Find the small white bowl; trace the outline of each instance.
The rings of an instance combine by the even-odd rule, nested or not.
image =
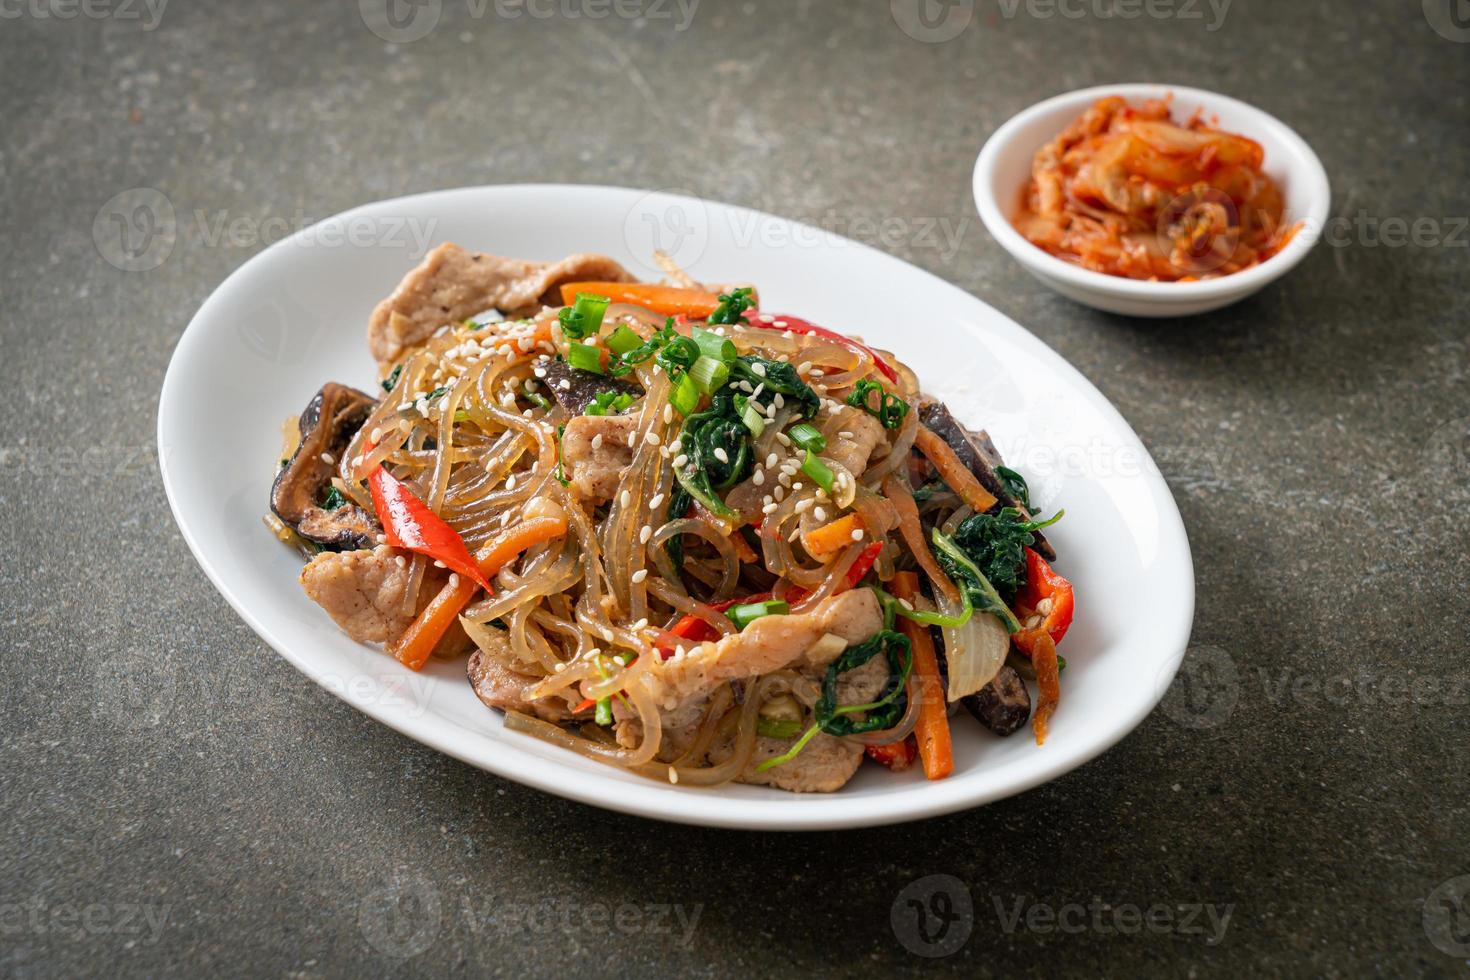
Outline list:
[[[1078,90],[1045,100],[1012,117],[991,136],[979,154],[972,179],[979,215],[992,236],[1030,273],[1065,296],[1101,310],[1140,317],[1179,317],[1215,310],[1250,296],[1294,267],[1310,251],[1322,233],[1330,208],[1330,185],[1321,161],[1302,138],[1272,115],[1230,97],[1190,87],[1162,84],[1117,84]],[[1054,257],[1024,238],[1011,222],[1030,174],[1035,153],[1098,99],[1116,94],[1135,104],[1172,94],[1174,118],[1186,119],[1198,109],[1221,128],[1258,141],[1265,150],[1264,171],[1280,185],[1285,203],[1285,223],[1305,223],[1283,250],[1257,266],[1220,278],[1189,282],[1162,282],[1135,280],[1092,271]]]

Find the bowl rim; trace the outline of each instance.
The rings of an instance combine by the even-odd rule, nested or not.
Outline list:
[[[1018,261],[1030,269],[1083,289],[1124,297],[1170,303],[1201,301],[1257,290],[1294,268],[1316,244],[1327,221],[1331,199],[1330,181],[1318,155],[1294,129],[1266,111],[1233,97],[1197,87],[1154,82],[1130,82],[1099,85],[1065,92],[1037,102],[1007,119],[986,141],[977,158],[972,177],[976,205],[987,231]],[[1273,128],[1275,138],[1289,146],[1301,164],[1291,168],[1292,180],[1304,183],[1307,212],[1300,220],[1303,228],[1280,252],[1254,267],[1219,278],[1189,282],[1166,282],[1130,279],[1087,269],[1062,260],[1033,244],[1017,231],[992,190],[992,176],[1001,159],[1014,149],[1019,133],[1039,116],[1065,106],[1081,106],[1107,95],[1118,95],[1131,100],[1173,94],[1178,101],[1195,101],[1208,112],[1224,107],[1242,115],[1255,117],[1261,128]]]

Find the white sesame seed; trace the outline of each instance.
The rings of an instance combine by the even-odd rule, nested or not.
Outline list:
[[[457,588],[460,582],[460,576],[456,573],[451,573],[448,580],[449,587],[453,588]]]
[[[407,565],[407,561],[405,556],[400,555],[395,558],[396,565],[401,568],[405,568]]]
[[[751,366],[753,373],[760,377],[764,378],[766,375],[766,370],[762,362],[756,361]]]
[[[810,372],[813,364],[809,361],[803,361],[797,367],[798,374],[805,374]]]
[[[441,569],[445,569],[447,566],[441,561],[435,560],[433,564],[435,568]]]
[[[910,611],[913,611],[914,607],[911,602],[905,599],[900,598],[898,601],[904,608]]]
[[[636,431],[629,431],[626,441],[627,448],[634,448],[636,441]]]
[[[779,432],[776,437],[778,442],[782,445],[788,447],[791,445],[791,439],[787,436],[785,432]]]
[[[640,543],[647,543],[651,537],[653,532],[652,528],[648,525],[644,525],[640,530],[639,537]]]
[[[682,454],[673,459],[673,466],[681,468],[685,466],[688,462],[688,458],[687,455]]]
[[[661,440],[657,432],[650,429],[645,436],[645,442],[650,445],[659,445]]]
[[[647,578],[647,569],[638,569],[637,571],[633,572],[630,578],[632,582],[636,584],[641,583]]]
[[[713,454],[717,460],[723,463],[729,463],[728,453],[722,447],[716,447]]]
[[[673,413],[671,405],[665,404],[662,415],[664,424],[671,424]]]
[[[794,509],[794,513],[803,513],[812,507],[813,503],[811,499],[807,498],[797,502]]]
[[[774,320],[772,325],[777,328],[785,328],[789,326],[788,321],[784,320]]]
[[[591,445],[594,450],[600,449],[603,443],[604,436],[600,433],[596,434],[591,441]]]
[[[784,407],[785,402],[784,397],[780,392],[774,394],[773,402],[774,406],[778,408]]]
[[[382,429],[380,425],[371,431],[370,436],[371,441],[375,443],[381,440],[382,434]]]
[[[319,457],[322,462],[328,465],[335,465],[335,459],[332,454],[326,452],[322,452]]]
[[[776,466],[779,461],[779,455],[772,451],[766,458],[765,465],[768,468],[772,468]]]
[[[813,511],[813,516],[818,522],[826,520],[826,512],[824,508],[820,506],[816,506]]]
[[[512,473],[507,478],[505,483],[506,491],[514,490],[516,483],[516,475]]]
[[[796,482],[792,484],[791,489],[794,491],[799,491],[804,488],[804,484],[800,482]]]
[[[534,376],[539,379],[544,379],[547,375],[547,370],[541,367],[537,367],[533,369]]]
[[[752,483],[757,486],[763,485],[765,481],[765,476],[764,471],[756,470],[752,476]]]
[[[668,779],[671,784],[677,784],[679,779],[677,767],[670,766],[668,772]]]
[[[557,385],[558,389],[564,391],[569,390],[571,386],[570,381],[565,379],[560,381]]]
[[[656,510],[663,502],[665,498],[665,494],[661,492],[656,494],[649,502],[650,510]]]
[[[670,451],[674,453],[679,453],[682,449],[682,444],[681,440],[676,438],[674,441],[669,444]]]
[[[620,492],[619,499],[620,505],[624,508],[630,507],[631,501],[631,493],[626,489]]]
[[[769,514],[778,509],[778,504],[772,502],[763,506],[762,511],[765,514]]]
[[[786,494],[786,490],[782,485],[775,488],[773,495],[774,499],[779,502],[783,500]]]
[[[646,617],[638,620],[630,625],[629,630],[635,632],[645,628],[650,624]]]
[[[851,535],[852,540],[856,542],[863,540],[865,532],[863,528],[855,528]]]
[[[563,672],[566,668],[566,664],[559,662],[555,664],[554,670],[558,673]]]

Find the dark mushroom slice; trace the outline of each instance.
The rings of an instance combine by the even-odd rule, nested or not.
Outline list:
[[[951,447],[964,465],[973,472],[979,481],[999,502],[997,507],[1013,507],[1028,521],[1032,519],[1031,511],[1008,491],[996,468],[1003,465],[1003,460],[987,433],[968,430],[957,421],[942,402],[930,400],[920,404],[920,417],[922,422]],[[1049,562],[1056,559],[1055,551],[1041,532],[1034,532],[1034,549]]]
[[[640,385],[628,381],[574,368],[563,360],[555,359],[545,364],[546,376],[544,380],[557,402],[572,416],[581,415],[600,393],[611,392],[616,395],[626,393],[640,399],[645,393]]]
[[[1031,701],[1029,692],[1023,680],[1015,669],[1006,664],[990,683],[975,693],[962,698],[961,703],[979,722],[996,735],[1009,736],[1024,726],[1031,714]]]
[[[303,537],[332,550],[355,550],[373,547],[381,528],[374,516],[354,504],[336,499],[331,482],[338,468],[324,459],[324,454],[336,461],[373,410],[376,400],[359,390],[329,382],[315,395],[299,418],[300,446],[275,478],[271,494],[271,511]]]

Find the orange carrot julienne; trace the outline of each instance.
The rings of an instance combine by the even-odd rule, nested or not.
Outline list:
[[[901,617],[898,625],[911,642],[913,660],[909,696],[920,698],[919,718],[914,732],[926,777],[931,780],[946,778],[953,770],[952,744],[942,680],[940,676],[937,657],[928,627]],[[894,595],[911,603],[920,597],[917,574],[913,572],[898,572],[889,585]]]
[[[820,558],[837,551],[861,538],[853,538],[853,532],[864,530],[864,525],[859,514],[850,513],[810,532],[802,537],[802,542],[807,551],[814,557]]]
[[[1054,641],[1046,629],[1040,628],[1030,632],[1027,644],[1038,685],[1040,698],[1033,717],[1033,729],[1038,746],[1044,744],[1048,731],[1049,720],[1059,702],[1060,687],[1059,682],[1059,664]]]
[[[944,439],[922,424],[918,428],[915,444],[934,466],[942,480],[953,490],[977,513],[984,513],[996,504],[997,498],[982,486],[974,474],[967,468]]]
[[[684,315],[702,319],[714,313],[719,304],[718,295],[701,290],[652,284],[604,282],[575,282],[562,284],[560,288],[563,305],[572,305],[580,292],[609,297],[612,301],[640,306],[653,312],[668,316]]]
[[[450,580],[410,624],[408,628],[392,645],[389,650],[403,664],[413,670],[420,670],[452,624],[480,586],[463,576],[452,575]],[[524,521],[490,540],[475,556],[475,561],[487,581],[520,553],[536,544],[564,535],[568,526],[564,518],[544,517]]]
[[[930,549],[928,541],[922,529],[917,508],[910,491],[895,474],[890,473],[885,479],[882,486],[884,496],[892,504],[899,519],[898,529],[920,568],[945,595],[956,603],[961,600],[957,588],[939,566]]]

